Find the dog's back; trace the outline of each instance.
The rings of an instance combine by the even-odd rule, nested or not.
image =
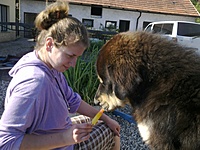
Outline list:
[[[157,45],[152,45],[152,41],[157,39],[156,35],[147,34],[146,38],[143,42],[149,47],[153,47],[150,51],[145,53],[143,57],[146,58],[146,64],[150,65],[143,68],[143,72],[146,79],[143,78],[143,83],[137,87],[138,89],[134,95],[141,95],[145,91],[146,97],[141,97],[139,106],[135,103],[136,97],[132,97],[131,100],[135,111],[134,115],[140,126],[142,123],[142,129],[145,124],[148,129],[149,135],[147,142],[151,148],[161,150],[161,149],[172,150],[178,149],[183,150],[200,150],[200,57],[193,51],[162,39],[160,41]]]

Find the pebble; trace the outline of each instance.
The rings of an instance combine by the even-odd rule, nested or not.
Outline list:
[[[121,117],[113,115],[112,113],[107,113],[107,115],[111,117],[111,118],[115,120],[120,124],[121,128],[120,135],[121,145],[120,149],[123,150],[149,150],[147,146],[143,141],[140,135],[136,124],[132,123],[130,123],[126,120]],[[123,108],[116,109],[127,114],[131,115],[132,111],[132,110],[131,106],[128,105]]]

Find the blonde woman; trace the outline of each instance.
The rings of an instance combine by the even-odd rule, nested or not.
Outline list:
[[[5,101],[5,109],[0,122],[0,150],[31,150],[56,149],[63,150],[82,149],[93,150],[97,149],[101,150],[120,149],[119,133],[120,127],[118,123],[104,114],[101,118],[102,122],[94,126],[87,122],[83,123],[82,122],[94,116],[99,111],[80,99],[82,98],[69,87],[65,78],[62,73],[71,67],[75,67],[77,58],[83,54],[84,50],[88,47],[89,43],[87,31],[80,21],[75,18],[68,16],[68,3],[60,1],[58,1],[50,5],[36,17],[35,23],[36,27],[41,31],[37,39],[37,42],[34,51],[27,54],[20,59],[15,66],[11,69],[9,73],[12,78],[7,90]],[[81,120],[78,124],[74,124],[69,116],[69,113],[74,113],[76,112],[89,117],[77,116],[75,120]]]

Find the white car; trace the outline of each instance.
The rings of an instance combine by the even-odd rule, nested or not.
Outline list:
[[[182,45],[187,47],[196,49],[199,54],[200,54],[200,23],[191,22],[185,21],[161,21],[157,22],[153,22],[147,25],[147,26],[144,30],[148,32],[157,33],[161,34],[166,37],[170,40],[173,40],[181,44]]]

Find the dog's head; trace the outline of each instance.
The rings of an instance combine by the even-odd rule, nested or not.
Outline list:
[[[122,107],[129,102],[129,97],[134,95],[131,94],[137,90],[138,85],[142,83],[145,75],[146,75],[144,66],[141,61],[142,58],[141,53],[144,45],[140,45],[141,36],[139,32],[134,34],[130,32],[121,33],[116,35],[102,47],[98,56],[96,64],[97,73],[99,78],[100,82],[98,89],[96,93],[94,102],[97,104],[98,103],[106,110],[110,111],[118,107]]]
[[[194,51],[185,49],[181,46],[158,35],[153,34],[140,31],[142,32],[127,32],[121,33],[116,35],[112,38],[103,46],[98,55],[96,64],[97,74],[100,80],[100,83],[94,100],[96,104],[98,103],[107,110],[112,110],[118,107],[122,107],[128,102],[133,106],[140,105],[143,101],[152,97],[159,93],[163,93],[172,86],[171,82],[172,83],[183,76],[185,69],[192,70],[192,65],[188,66],[188,62],[196,60],[196,54],[194,54]]]

